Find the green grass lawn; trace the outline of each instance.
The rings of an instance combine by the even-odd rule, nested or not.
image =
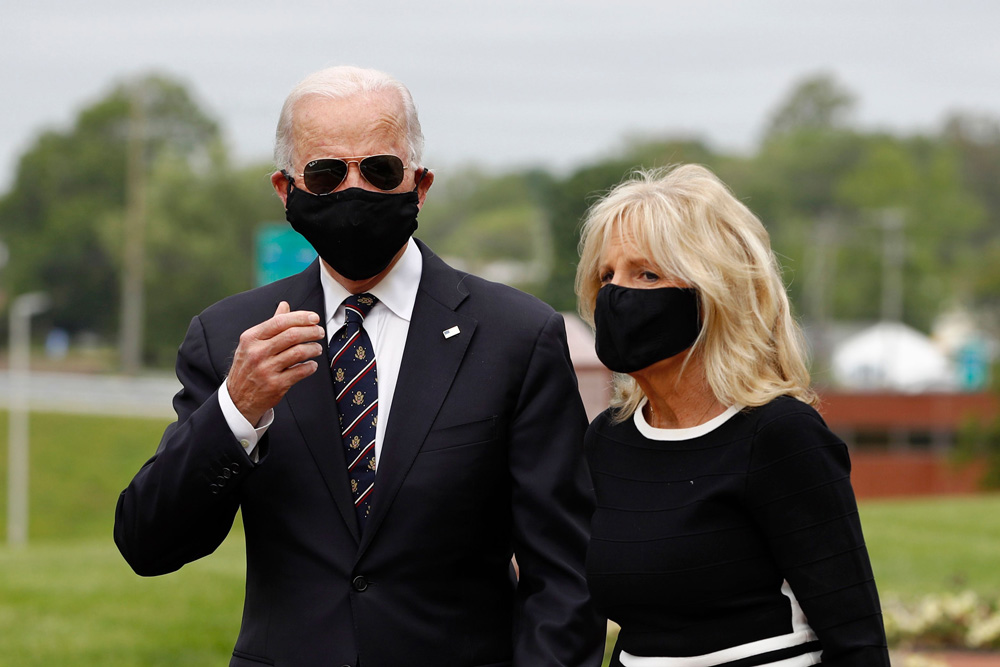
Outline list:
[[[967,589],[988,597],[1000,597],[1000,493],[965,497],[870,501],[862,503],[860,509],[863,527],[880,592],[911,598],[930,593],[958,592]]]
[[[115,504],[118,495],[145,461],[154,453],[168,421],[162,419],[126,418],[64,414],[32,413],[30,417],[29,539],[34,540],[89,538],[111,538]],[[0,516],[0,531],[6,540],[8,464],[7,442],[8,432],[7,411],[0,411],[0,502],[4,509]]]
[[[16,550],[0,543],[0,666],[227,665],[240,621],[245,569],[240,522],[218,552],[173,574],[149,579],[134,575],[117,552],[111,537],[116,496],[156,447],[165,421],[36,413],[32,418],[30,545]],[[969,589],[985,596],[1000,596],[1000,495],[861,503],[861,516],[880,592],[908,597]],[[6,413],[0,412],[0,529],[6,539]]]
[[[116,498],[142,464],[155,451],[166,420],[35,413],[31,417],[29,546],[15,549],[6,546],[7,462],[7,414],[0,411],[0,527],[4,540],[0,555],[0,666],[70,665],[85,666],[227,665],[240,621],[245,571],[242,531],[239,525],[216,553],[173,574],[153,579],[135,576],[116,550],[112,535]]]
[[[22,667],[62,665],[120,667],[228,664],[240,621],[245,570],[242,536],[234,533],[215,554],[167,576],[143,579],[134,574],[119,555],[111,539],[40,542],[21,549],[0,548],[0,664]]]

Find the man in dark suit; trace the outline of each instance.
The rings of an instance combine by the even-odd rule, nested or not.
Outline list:
[[[225,299],[194,318],[178,354],[177,373],[183,387],[173,400],[178,420],[168,427],[157,450],[119,497],[115,523],[115,543],[139,575],[165,574],[212,552],[225,538],[241,509],[247,550],[247,599],[231,665],[398,667],[405,664],[447,667],[600,665],[604,628],[591,609],[582,569],[593,503],[580,452],[586,422],[566,344],[563,319],[548,306],[524,293],[453,270],[411,235],[434,175],[420,165],[423,136],[406,87],[381,72],[334,67],[309,76],[288,96],[279,124],[273,185],[290,221],[316,248],[321,258],[298,275]]]

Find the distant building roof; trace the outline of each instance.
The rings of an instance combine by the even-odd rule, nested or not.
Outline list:
[[[831,368],[836,386],[854,391],[879,390],[893,390],[905,392],[951,391],[956,389],[956,375],[951,363],[944,353],[926,335],[900,322],[881,322],[844,339],[834,346],[831,357]]]

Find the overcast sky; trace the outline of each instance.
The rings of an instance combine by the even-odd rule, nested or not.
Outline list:
[[[465,0],[383,0],[379,2],[211,0],[164,2],[49,0],[43,3],[6,3],[0,23],[0,48],[6,57],[0,75],[0,193],[9,187],[17,159],[44,128],[66,128],[82,107],[102,98],[119,79],[155,70],[185,82],[203,107],[221,123],[230,147],[240,159],[268,158],[279,107],[291,86],[311,71],[333,64],[354,64],[387,70],[409,86],[417,102],[427,140],[425,162],[440,172],[470,161],[497,167],[540,165],[564,169],[615,151],[631,135],[696,134],[721,150],[752,150],[768,116],[797,81],[820,71],[830,72],[857,97],[856,120],[861,126],[908,132],[936,129],[949,111],[961,110],[1000,116],[1000,3],[995,0],[681,0],[510,0],[500,3]]]

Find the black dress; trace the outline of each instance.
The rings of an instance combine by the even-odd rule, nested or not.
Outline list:
[[[889,665],[880,606],[849,477],[850,465],[846,445],[831,432],[813,408],[791,397],[781,397],[764,406],[738,411],[734,408],[705,424],[691,429],[654,429],[645,422],[641,409],[621,424],[612,424],[610,410],[595,418],[586,436],[586,452],[597,496],[587,567],[589,585],[598,607],[621,627],[612,665],[649,664],[661,667],[676,665],[820,665],[835,666]],[[630,656],[661,657],[657,662],[631,660]],[[701,655],[698,662],[668,659]]]

